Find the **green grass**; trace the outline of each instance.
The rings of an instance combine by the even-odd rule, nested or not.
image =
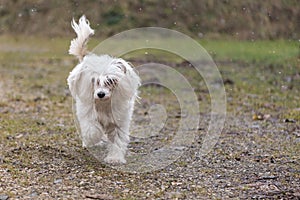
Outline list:
[[[277,64],[281,65],[289,63],[295,64],[295,62],[300,56],[300,42],[296,40],[267,40],[245,41],[230,39],[219,39],[215,40],[211,39],[204,39],[198,41],[207,52],[217,61],[225,61],[249,63],[268,64]],[[0,59],[2,63],[4,56],[6,60],[16,59],[30,59],[43,58],[52,59],[65,57],[69,53],[67,53],[71,38],[56,38],[46,39],[39,37],[19,37],[1,36],[0,39],[1,44],[6,44],[1,49]],[[167,59],[167,61],[173,61],[178,62],[183,60],[176,55],[160,50],[147,49],[137,50],[137,51],[128,53],[125,57],[128,58],[137,57],[154,58]],[[176,40],[167,38],[163,40],[149,40],[154,43],[161,43],[162,46],[167,45],[172,46],[176,46],[177,42]],[[92,38],[89,45],[90,49],[92,49],[98,45],[103,39]],[[129,45],[132,43],[143,43],[137,39],[127,40],[120,44],[120,46],[125,45]],[[16,53],[11,54],[11,48]],[[14,47],[18,45],[18,48],[12,48],[10,46]],[[299,65],[299,60],[297,64]]]
[[[245,63],[271,64],[286,64],[286,62],[293,60],[294,63],[296,57],[300,57],[300,50],[299,48],[300,42],[295,40],[280,40],[260,41],[262,40],[254,41],[249,41],[227,40],[201,40],[200,42],[203,46],[216,60],[231,61],[235,62],[237,61],[241,61]]]
[[[243,41],[231,39],[218,39],[216,40],[210,39],[197,40],[215,61],[232,62],[240,62],[246,64],[271,65],[297,65],[299,68],[300,50],[300,42],[296,40],[267,40],[247,41]],[[136,58],[148,60],[155,59],[170,62],[176,62],[178,63],[184,61],[180,57],[169,52],[155,49],[143,49],[128,53],[124,57],[127,59],[132,59]],[[161,47],[168,46],[176,47],[178,43],[177,40],[165,38],[158,40],[153,39],[149,40],[155,44],[159,43]],[[130,45],[132,43],[143,45],[143,41],[137,39],[133,39],[120,42],[120,46]],[[94,39],[91,46],[95,47],[98,43],[98,41]],[[194,53],[192,49],[187,48],[186,51],[190,54]]]

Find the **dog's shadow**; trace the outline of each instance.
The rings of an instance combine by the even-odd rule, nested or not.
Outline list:
[[[30,166],[32,168],[37,168],[37,170],[45,169],[49,170],[49,166],[54,166],[52,170],[58,170],[63,174],[67,174],[76,169],[76,171],[89,171],[92,169],[95,171],[100,171],[108,167],[105,164],[96,159],[87,149],[80,146],[74,146],[72,147],[60,146],[42,145],[37,148],[32,146],[32,148],[28,147],[28,154],[32,154],[30,163],[34,164]],[[29,166],[23,166],[28,168]]]

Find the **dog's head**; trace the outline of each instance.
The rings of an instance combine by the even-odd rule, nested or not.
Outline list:
[[[68,81],[69,86],[71,93],[74,98],[78,97],[82,102],[86,102],[93,99],[99,101],[106,101],[110,99],[115,91],[119,89],[120,84],[123,84],[121,87],[124,93],[126,91],[123,87],[128,87],[126,81],[126,77],[128,70],[132,70],[128,63],[121,59],[113,58],[109,56],[105,55],[101,56],[91,55],[87,55],[84,59],[70,74]]]
[[[93,98],[97,100],[105,101],[111,98],[112,94],[116,88],[117,88],[120,81],[121,77],[118,76],[114,74],[109,74],[103,73],[105,74],[101,74],[92,78],[93,92]]]

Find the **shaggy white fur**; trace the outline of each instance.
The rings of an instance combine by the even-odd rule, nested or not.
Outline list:
[[[73,19],[72,26],[78,37],[72,40],[70,46],[69,53],[76,56],[80,62],[71,72],[67,80],[71,94],[76,103],[76,116],[79,122],[83,146],[88,147],[94,146],[104,141],[108,143],[108,154],[104,160],[109,163],[126,163],[125,156],[129,139],[129,128],[134,106],[134,103],[137,96],[137,90],[140,84],[140,78],[128,62],[120,58],[115,58],[108,55],[96,55],[88,52],[86,48],[87,42],[89,38],[95,31],[89,27],[89,23],[83,15],[77,24]]]

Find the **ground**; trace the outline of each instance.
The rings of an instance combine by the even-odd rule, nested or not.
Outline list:
[[[210,117],[210,103],[209,94],[204,82],[189,64],[170,56],[162,62],[171,66],[186,77],[194,88],[199,101],[200,113],[200,122],[193,142],[181,157],[165,168],[147,173],[129,173],[114,169],[98,161],[85,149],[81,147],[81,142],[76,132],[72,109],[72,100],[66,84],[66,78],[70,70],[76,65],[77,61],[66,53],[70,39],[48,38],[30,38],[1,36],[0,41],[0,78],[0,149],[0,199],[214,199],[296,199],[300,197],[300,71],[298,42],[292,41],[271,41],[243,42],[222,40],[218,41],[200,41],[214,59],[223,77],[227,98],[227,113],[225,125],[216,145],[207,155],[200,157],[199,153]],[[159,147],[171,140],[178,127],[178,121],[181,115],[175,96],[165,89],[157,86],[141,87],[141,100],[136,105],[134,120],[136,124],[146,123],[144,119],[149,113],[149,106],[155,103],[164,105],[168,114],[167,122],[160,135],[147,140],[132,140],[129,149],[138,152],[150,152],[155,145]],[[157,51],[146,55],[138,54],[129,59],[133,64],[138,65],[155,59],[159,63],[161,56]],[[97,44],[96,40],[91,44]]]

